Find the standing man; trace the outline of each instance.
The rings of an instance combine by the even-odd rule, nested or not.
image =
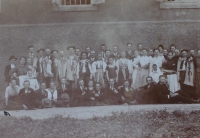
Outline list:
[[[36,70],[37,74],[37,79],[39,83],[43,82],[44,80],[44,72],[43,67],[44,53],[44,49],[39,49],[38,51],[37,49],[38,56],[34,58],[33,65],[33,66]]]
[[[52,50],[54,51],[51,51],[52,56],[51,61],[52,59],[52,72],[54,75],[53,79],[57,87],[59,84],[59,76],[60,72],[59,71],[61,70],[61,66],[60,62],[58,58],[58,51],[56,50]]]
[[[106,45],[105,44],[101,44],[100,49],[100,54],[101,52],[103,59],[105,57]]]
[[[44,79],[46,83],[46,86],[49,87],[50,86],[50,82],[53,80],[53,76],[54,74],[52,72],[52,67],[51,54],[51,50],[48,48],[46,48],[45,51],[45,56],[43,60],[43,67]]]
[[[115,45],[113,47],[113,53],[111,54],[114,58],[116,63],[116,61],[120,58],[120,55],[118,51],[118,47],[119,46]]]
[[[134,56],[133,57],[134,52],[132,50],[132,43],[127,43],[126,48],[127,46],[126,54],[126,58],[130,60],[132,60]]]
[[[96,53],[93,49],[90,54],[90,57],[88,58],[91,64],[96,61]]]
[[[6,81],[8,86],[11,78],[11,76],[9,74],[10,70],[16,67],[15,63],[17,59],[13,54],[12,56],[10,56],[9,60],[10,64],[6,66],[4,71],[5,83]]]
[[[64,77],[66,76],[66,68],[67,58],[66,60],[64,51],[61,51],[59,52],[60,56],[60,60],[59,58],[58,63],[60,67],[58,73],[59,71],[59,80]]]
[[[141,56],[142,56],[143,50],[143,46],[140,42],[137,46],[137,49],[140,55]]]
[[[77,79],[80,79],[84,81],[84,83],[86,83],[90,80],[88,79],[92,79],[92,68],[90,62],[87,58],[87,54],[86,52],[82,52],[81,56],[81,60],[78,64],[77,67],[77,71],[76,76],[77,74]]]
[[[91,53],[91,47],[87,46],[89,47],[86,47],[87,57],[88,59],[90,57]]]
[[[69,85],[73,88],[77,86],[77,82],[75,78],[76,78],[77,63],[78,61],[76,60],[75,51],[75,47],[73,46],[69,46],[67,49],[69,53],[69,57],[67,58],[66,69],[66,79]]]
[[[75,58],[78,62],[80,59],[81,53],[79,48],[76,48],[75,51]]]
[[[181,90],[184,91],[185,94],[192,98],[196,99],[198,98],[194,90],[194,71],[195,71],[193,58],[192,57],[188,57],[188,50],[184,49],[182,50],[181,51],[181,56],[178,61],[177,66],[178,79],[181,87]]]
[[[28,45],[28,50],[29,52],[27,58],[31,58],[31,65],[33,65],[33,61],[35,57],[34,50],[34,46],[30,45],[29,47]]]

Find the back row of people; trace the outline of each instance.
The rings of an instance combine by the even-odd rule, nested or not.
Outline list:
[[[198,56],[195,57],[193,49],[189,51],[185,49],[180,51],[176,49],[175,45],[170,45],[170,52],[161,45],[160,45],[155,49],[148,49],[143,48],[142,44],[138,44],[136,51],[132,51],[132,44],[128,42],[126,51],[119,53],[118,50],[118,46],[113,46],[113,52],[107,49],[105,45],[100,46],[100,51],[96,57],[96,52],[89,47],[86,48],[86,52],[80,52],[80,49],[73,46],[68,47],[68,56],[66,59],[64,51],[51,50],[47,48],[37,50],[38,56],[34,56],[34,46],[28,46],[29,52],[28,57],[21,57],[19,65],[15,65],[14,63],[17,59],[14,55],[9,58],[11,65],[6,66],[4,74],[7,83],[11,79],[16,79],[20,88],[23,88],[23,84],[26,79],[30,82],[30,87],[34,90],[38,90],[41,82],[45,82],[46,86],[50,88],[50,82],[54,81],[56,86],[59,87],[61,78],[65,78],[69,86],[73,89],[77,88],[79,80],[83,80],[85,87],[88,87],[89,80],[93,80],[94,83],[98,83],[105,89],[109,84],[109,80],[113,79],[116,87],[123,86],[124,81],[128,81],[131,86],[134,90],[146,85],[146,80],[147,76],[151,76],[156,84],[159,80],[159,76],[163,74],[166,75],[168,82],[170,91],[175,92],[179,90],[184,90],[190,97],[194,99],[198,97],[195,91],[195,74],[198,69]]]

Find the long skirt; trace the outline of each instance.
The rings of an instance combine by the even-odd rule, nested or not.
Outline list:
[[[102,69],[101,69],[97,70],[97,72],[95,74],[95,80],[96,82],[101,84],[102,87],[105,87],[104,80],[104,73]]]
[[[132,73],[132,82],[131,87],[135,89],[136,89],[136,85],[135,84],[138,72],[138,69],[134,69]]]
[[[200,72],[196,72],[195,79],[195,84],[196,92],[198,95],[199,97],[200,95]]]
[[[174,92],[173,93],[179,90],[180,90],[180,82],[179,84],[177,74],[169,74],[171,75],[167,75],[167,76],[169,87],[170,92]]]
[[[125,80],[129,80],[129,73],[128,68],[121,68],[119,69],[118,78],[118,86],[124,85],[123,84]]]
[[[136,89],[143,86],[147,84],[146,79],[147,78],[149,74],[149,70],[145,68],[141,68],[138,72],[136,79],[137,81],[136,80],[135,85]]]

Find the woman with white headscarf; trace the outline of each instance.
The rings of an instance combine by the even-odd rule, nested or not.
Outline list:
[[[152,66],[152,70],[150,72],[149,76],[151,76],[152,77],[154,82],[158,83],[159,81],[159,76],[162,75],[163,75],[163,74],[160,69],[158,65],[157,64],[153,64]]]

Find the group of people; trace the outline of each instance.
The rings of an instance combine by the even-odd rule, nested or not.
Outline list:
[[[46,48],[37,50],[37,55],[35,52],[34,46],[29,46],[27,55],[19,57],[19,65],[15,63],[17,59],[14,55],[10,56],[10,64],[5,67],[4,77],[8,85],[5,91],[5,106],[9,107],[18,105],[24,109],[46,108],[55,107],[65,107],[84,106],[107,105],[132,104],[151,104],[174,103],[199,103],[198,99],[200,71],[200,49],[196,55],[195,50],[191,49],[189,51],[186,49],[178,50],[173,43],[167,50],[161,43],[156,49],[144,48],[142,44],[137,44],[137,50],[133,51],[133,47],[131,43],[127,43],[125,51],[119,52],[118,46],[114,45],[110,51],[103,43],[100,47],[100,50],[96,51],[89,47],[85,47],[85,52],[81,52],[81,49],[74,46],[67,47],[68,53],[67,55],[64,51],[53,50]]]

